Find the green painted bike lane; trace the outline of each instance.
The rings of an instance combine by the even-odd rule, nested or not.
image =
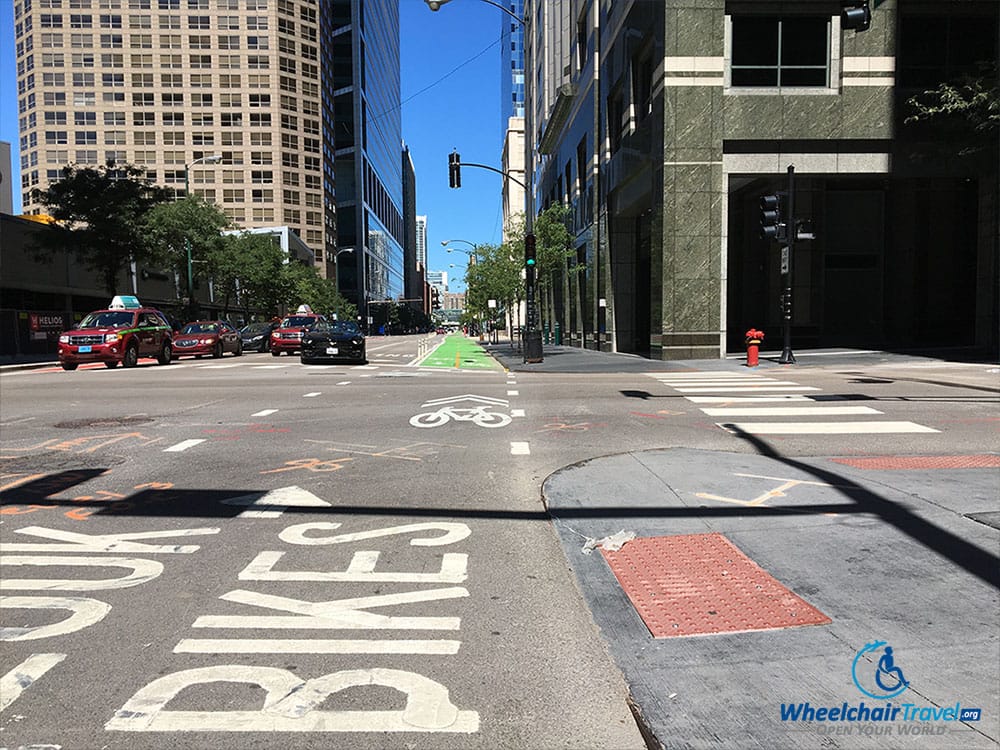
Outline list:
[[[454,333],[447,336],[443,342],[434,349],[420,362],[420,366],[454,369],[502,370],[503,366],[492,357],[475,341],[460,333]]]

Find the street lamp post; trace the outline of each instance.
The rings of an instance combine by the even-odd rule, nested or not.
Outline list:
[[[507,8],[493,0],[479,0],[499,9],[514,19],[524,27],[525,73],[524,79],[525,93],[525,180],[525,246],[534,252],[535,238],[533,229],[534,209],[533,182],[534,178],[533,159],[533,134],[531,85],[534,77],[533,70],[530,60],[530,52],[533,46],[529,37],[530,28],[525,19],[520,17]],[[543,361],[543,354],[541,332],[537,326],[537,317],[535,287],[536,280],[534,266],[526,266],[526,295],[527,331],[524,348],[524,363],[538,363]],[[436,11],[451,0],[424,0],[432,11]]]
[[[185,244],[187,271],[187,287],[189,304],[192,310],[194,309],[193,275],[193,266],[191,242],[189,237],[185,236]],[[218,163],[223,159],[222,155],[218,154],[201,157],[185,165],[185,199],[189,194],[190,169],[200,163]]]

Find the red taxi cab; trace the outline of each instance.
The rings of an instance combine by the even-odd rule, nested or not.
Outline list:
[[[270,346],[272,356],[277,357],[284,353],[292,354],[300,351],[303,334],[311,330],[316,323],[321,321],[325,322],[325,317],[314,313],[308,305],[301,305],[294,314],[286,316],[271,333]]]
[[[107,309],[91,312],[72,329],[59,335],[58,358],[63,370],[74,370],[82,363],[103,362],[107,368],[114,368],[120,363],[125,367],[135,367],[140,357],[155,357],[161,365],[169,364],[172,356],[172,329],[165,315],[157,309],[142,306],[135,296],[115,296]]]

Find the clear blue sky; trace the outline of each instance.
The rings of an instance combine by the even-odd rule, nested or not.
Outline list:
[[[446,253],[440,242],[456,238],[475,243],[500,242],[502,220],[500,175],[471,167],[462,171],[462,189],[448,188],[448,153],[457,148],[464,161],[487,164],[498,168],[502,146],[499,114],[501,53],[499,40],[505,13],[479,0],[453,0],[436,12],[430,11],[422,0],[400,0],[402,109],[403,134],[415,166],[417,185],[417,213],[428,217],[429,269],[448,271],[450,290],[464,290],[461,278],[468,256],[457,249],[470,249],[468,244],[455,243],[455,252]],[[0,0],[0,140],[10,141],[15,168],[14,209],[20,211],[17,104],[13,28],[13,0]]]

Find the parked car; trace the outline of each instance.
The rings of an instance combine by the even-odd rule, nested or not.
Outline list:
[[[161,365],[169,364],[172,355],[171,328],[166,316],[157,309],[142,306],[135,296],[115,296],[108,308],[89,313],[73,328],[59,335],[58,358],[63,370],[74,370],[82,363],[103,362],[107,368],[115,368],[120,361],[124,367],[135,367],[140,357],[155,357]]]
[[[228,351],[240,357],[243,352],[243,344],[239,333],[228,321],[216,320],[188,322],[179,333],[175,334],[173,341],[173,357],[192,356],[198,358],[209,355],[219,359]]]
[[[240,330],[244,351],[250,351],[267,352],[270,347],[270,338],[273,331],[278,325],[277,321],[269,322],[253,323],[244,327]]]
[[[366,363],[366,338],[355,321],[324,321],[316,323],[301,339],[300,362],[304,364],[327,361],[354,361],[362,364]]]
[[[272,331],[270,341],[271,355],[277,357],[284,353],[292,354],[300,350],[301,342],[304,333],[312,329],[318,322],[327,322],[324,316],[313,313],[308,305],[301,305],[295,313],[282,319],[278,327]]]

